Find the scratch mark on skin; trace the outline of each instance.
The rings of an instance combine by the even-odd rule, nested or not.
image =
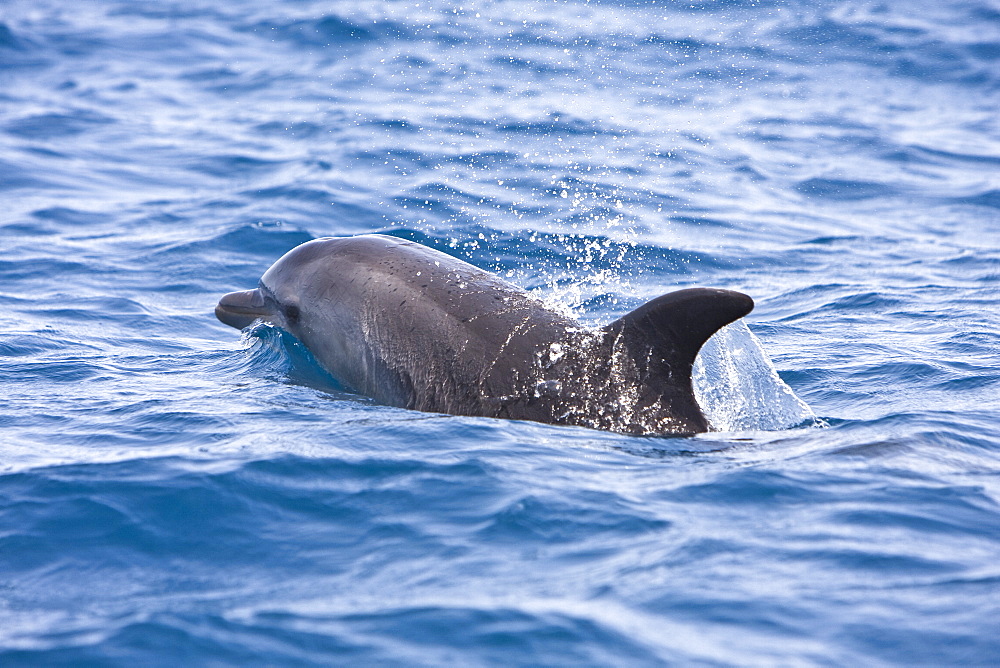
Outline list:
[[[488,377],[504,352],[516,336],[520,335],[522,331],[531,319],[530,314],[526,314],[521,321],[511,330],[506,339],[501,345],[495,357],[484,370],[480,378],[484,380]]]

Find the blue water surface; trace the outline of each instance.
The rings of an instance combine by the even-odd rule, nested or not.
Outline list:
[[[0,666],[312,666],[998,665],[1000,656],[1000,8],[993,0],[695,0],[687,2],[608,0],[383,1],[5,0],[0,7],[0,589]],[[212,316],[220,294],[250,287],[281,253],[316,236],[384,232],[425,243],[502,275],[592,324],[605,323],[654,296],[693,284],[740,290],[757,300],[745,323],[787,384],[819,418],[777,428],[754,417],[775,407],[765,390],[767,362],[741,367],[743,400],[718,431],[690,438],[636,438],[575,428],[428,414],[383,407],[338,388],[293,338],[266,324],[241,335]],[[716,392],[724,364],[706,363],[703,396],[721,416],[732,403]],[[714,342],[719,355],[754,339]]]

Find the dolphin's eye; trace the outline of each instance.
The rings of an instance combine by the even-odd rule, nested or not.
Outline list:
[[[282,313],[287,323],[293,325],[298,322],[300,315],[300,310],[298,306],[293,304],[289,304],[282,307]]]

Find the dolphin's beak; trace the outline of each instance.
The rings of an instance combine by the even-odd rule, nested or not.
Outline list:
[[[228,293],[221,298],[215,310],[216,317],[222,322],[238,329],[243,329],[259,318],[267,318],[272,315],[263,294],[259,289]]]

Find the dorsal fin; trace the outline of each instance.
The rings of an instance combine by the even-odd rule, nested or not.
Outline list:
[[[719,329],[751,312],[754,306],[753,300],[748,296],[738,292],[720,289],[692,288],[673,292],[652,300],[613,322],[604,329],[611,333],[620,333],[657,352],[661,358],[680,370],[689,369],[702,345]]]

